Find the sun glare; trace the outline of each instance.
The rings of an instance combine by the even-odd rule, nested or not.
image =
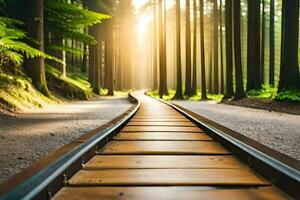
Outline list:
[[[144,6],[144,5],[150,1],[151,0],[133,0],[133,2],[135,9],[139,9]],[[168,9],[172,8],[174,5],[174,0],[166,0],[166,4],[167,8]]]
[[[137,9],[138,9],[145,5],[148,1],[149,0],[133,0],[134,7]]]
[[[136,28],[136,32],[139,38],[139,39],[143,39],[145,37],[143,36],[147,34],[147,31],[150,23],[152,19],[152,18],[151,14],[144,14],[146,15],[139,16],[138,20],[137,21]]]

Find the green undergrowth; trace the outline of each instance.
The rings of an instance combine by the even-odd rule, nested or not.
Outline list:
[[[268,99],[274,99],[276,98],[278,89],[276,87],[267,85],[262,85],[262,88],[257,90],[251,90],[247,92],[247,96],[251,98]]]
[[[297,103],[300,103],[300,90],[286,90],[281,92],[277,95],[276,100],[279,101],[285,101]]]
[[[250,98],[256,98],[264,100],[268,99],[270,100],[274,100],[284,102],[289,102],[300,103],[300,90],[293,89],[289,90],[285,90],[278,93],[278,89],[276,87],[267,85],[262,85],[262,88],[258,90],[252,90],[247,92],[247,96]]]
[[[86,76],[83,74],[78,72],[74,73],[68,73],[68,77],[64,77],[61,72],[60,72],[56,69],[48,65],[46,67],[46,75],[49,89],[54,92],[68,99],[71,99],[86,100],[92,97],[93,95],[91,88]]]
[[[198,90],[197,95],[191,96],[184,96],[184,99],[187,100],[193,101],[197,101],[201,100],[201,92],[199,91]],[[211,94],[207,94],[208,100],[222,101],[223,95],[217,94],[219,95]],[[168,101],[171,100],[172,100],[175,95],[176,90],[169,90],[169,95],[165,95],[161,98]],[[146,93],[146,94],[152,97],[159,99],[160,97],[158,90],[152,90],[147,92]]]
[[[29,109],[40,108],[47,104],[57,102],[57,100],[46,97],[41,93],[33,87],[30,79],[23,76],[12,75],[4,73],[0,73],[0,107],[10,111],[17,110],[25,110]]]
[[[300,103],[300,90],[286,90],[278,93],[278,89],[276,87],[267,85],[262,85],[262,88],[258,90],[252,90],[247,92],[247,96],[248,98],[252,98],[264,100],[273,100],[283,102],[285,102]],[[213,100],[219,102],[223,101],[224,95],[218,94],[209,94],[208,92],[207,96],[208,100]],[[184,100],[197,101],[201,100],[201,91],[198,91],[196,95],[190,97],[186,96],[184,96]],[[175,94],[175,90],[169,90],[169,95],[165,95],[161,98],[167,101],[172,100]],[[157,90],[153,90],[146,92],[149,96],[160,99],[160,96]]]

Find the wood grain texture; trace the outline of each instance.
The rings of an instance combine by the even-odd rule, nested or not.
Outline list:
[[[191,122],[187,121],[189,122],[162,122],[164,121],[156,122],[137,122],[133,121],[126,124],[129,126],[166,126],[179,127],[177,126],[182,127],[196,127],[196,125]]]
[[[75,186],[119,186],[161,186],[165,185],[172,186],[262,186],[269,185],[269,182],[258,176],[248,169],[108,169],[106,170],[82,170],[77,173],[68,181],[68,185]]]
[[[149,132],[121,132],[121,133],[117,135],[114,139],[115,140],[147,140],[168,141],[181,141],[179,140],[188,141],[210,141],[213,139],[207,135],[203,133],[185,133],[179,132],[181,133],[175,132],[153,132],[155,133]]]
[[[189,120],[185,118],[178,119],[166,118],[155,119],[151,118],[134,118],[130,121],[133,122],[189,122]]]
[[[77,188],[69,187],[65,187],[52,199],[57,200],[64,200],[68,199],[77,200],[103,199],[108,200],[184,200],[232,200],[236,199],[241,200],[283,200],[290,199],[289,197],[282,193],[275,187],[266,187],[247,189],[219,189],[217,190],[213,189],[209,189],[201,187],[75,187]]]
[[[171,156],[167,155],[163,156],[151,155],[126,155],[122,156],[118,155],[98,155],[91,159],[84,167],[84,169],[176,169],[180,168],[193,169],[209,168],[210,169],[244,169],[248,167],[242,163],[232,156]]]
[[[198,133],[203,132],[203,130],[197,127],[183,127],[165,126],[127,126],[122,129],[122,132],[194,132]]]
[[[231,154],[227,150],[217,143],[209,141],[112,141],[99,152],[99,154],[159,154],[163,155],[172,154],[178,155],[191,154],[195,155],[200,154]]]

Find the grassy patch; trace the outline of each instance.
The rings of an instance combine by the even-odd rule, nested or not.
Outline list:
[[[48,65],[47,64],[46,71],[46,75],[49,88],[51,90],[59,94],[68,99],[73,99],[86,100],[92,97],[93,95],[91,88],[86,76],[83,74],[78,72],[74,73],[69,73],[67,77],[62,76],[62,73],[60,72],[56,69]]]
[[[300,103],[300,90],[286,90],[281,92],[277,95],[276,100],[280,101],[284,101],[291,102]]]
[[[300,103],[300,90],[286,90],[278,93],[278,89],[276,87],[267,85],[262,85],[262,88],[259,90],[252,90],[247,92],[247,96],[250,98],[256,98],[266,100],[266,99],[275,100],[283,102],[291,102]]]
[[[277,90],[278,91],[276,87],[267,85],[262,85],[262,88],[258,90],[252,90],[247,92],[247,96],[251,98],[268,99],[272,99],[276,98],[277,94]]]
[[[225,95],[219,94],[213,94],[207,93],[207,96],[208,100],[213,100],[218,102],[222,101],[222,100],[224,96]],[[187,99],[193,101],[197,101],[201,100],[201,94],[202,96],[201,91],[200,93],[198,90],[197,95],[193,96],[188,98],[189,97],[186,97]]]
[[[222,101],[223,95],[219,94],[218,95],[212,94],[207,94],[208,100]],[[184,96],[185,101],[186,100],[197,101],[201,100],[201,92],[199,91],[198,90],[197,95],[191,96],[192,97]],[[153,91],[148,91],[146,94],[152,97],[157,98],[159,99],[160,97],[158,90],[151,90]],[[169,90],[169,95],[164,95],[162,99],[167,100],[172,100],[172,99],[174,96],[176,91],[174,90]]]
[[[0,83],[1,81],[0,90],[0,102],[1,106],[8,110],[23,110],[43,107],[43,105],[56,102],[56,100],[52,99],[46,97],[33,87],[31,80],[25,77],[6,74],[0,72]]]
[[[157,90],[150,90],[152,91],[147,91],[146,93],[147,95],[155,98],[160,99],[159,91]],[[162,99],[165,100],[172,100],[172,98],[173,98],[175,94],[175,90],[169,90],[169,95],[163,95]]]

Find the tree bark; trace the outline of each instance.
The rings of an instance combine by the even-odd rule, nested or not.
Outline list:
[[[232,35],[232,0],[226,0],[225,5],[225,15],[226,35],[226,84],[225,97],[228,98],[233,96],[234,95],[233,88],[233,57],[232,52],[233,54],[232,44],[233,40]]]
[[[274,80],[275,62],[275,22],[274,18],[275,12],[275,4],[274,0],[270,0],[270,58],[269,75],[269,83],[270,85],[274,85]]]
[[[168,93],[166,81],[167,78],[166,73],[166,60],[165,55],[166,57],[165,48],[165,34],[164,32],[166,31],[164,27],[163,21],[167,21],[163,19],[167,16],[163,16],[163,0],[159,0],[159,66],[160,64],[159,69],[159,94],[162,98],[163,95],[168,95]]]
[[[221,68],[220,76],[221,94],[224,94],[225,90],[224,92],[224,70],[223,53],[223,28],[222,30],[223,26],[223,21],[222,4],[223,4],[222,0],[220,0],[219,15],[220,31],[220,70]]]
[[[218,94],[219,92],[219,71],[218,48],[218,26],[219,22],[218,13],[218,7],[217,0],[213,0],[213,92],[214,94]]]
[[[181,56],[181,41],[180,24],[181,26],[180,19],[181,21],[180,14],[181,10],[180,9],[180,0],[176,0],[176,66],[177,70],[176,87],[176,92],[174,98],[177,99],[183,99],[182,88],[182,81]]]
[[[206,79],[205,60],[204,42],[204,8],[203,0],[200,0],[199,4],[200,10],[200,40],[201,58],[201,99],[203,100],[207,99],[206,88]]]
[[[185,89],[185,95],[187,96],[191,96],[192,92],[191,89],[191,38],[190,21],[190,0],[186,0],[186,72]]]
[[[153,88],[154,90],[158,89],[158,84],[157,69],[158,65],[156,64],[158,63],[157,56],[158,52],[157,51],[158,48],[156,47],[158,46],[157,43],[157,0],[153,0]]]
[[[244,90],[243,79],[242,69],[241,50],[241,4],[240,0],[234,0],[234,7],[233,5],[234,13],[233,17],[234,27],[234,46],[235,66],[235,72],[236,86],[236,90],[234,99],[237,100],[246,97]]]
[[[260,0],[248,0],[248,35],[247,62],[247,91],[253,90],[254,89],[258,89],[261,87],[260,74],[260,20]]]
[[[299,0],[293,0],[295,1],[287,0],[283,0],[282,9],[282,35],[281,54],[280,73],[278,91],[279,92],[290,89],[300,89],[300,82],[298,62],[298,47],[299,25]]]
[[[107,87],[108,91],[107,95],[112,96],[114,95],[114,67],[113,63],[114,57],[113,35],[113,24],[112,19],[110,19],[105,22],[106,23],[105,32],[105,63],[106,73],[105,75],[107,79]]]
[[[265,63],[265,31],[266,27],[265,26],[266,22],[265,11],[265,7],[266,3],[265,0],[262,0],[262,20],[261,43],[261,55],[260,60],[261,58],[260,65],[260,81],[263,85],[264,82],[265,70],[264,61]]]
[[[53,62],[54,67],[61,72],[63,77],[66,77],[67,75],[66,64],[55,62]],[[54,45],[63,46],[63,37],[60,33],[59,35],[53,35],[52,42]],[[55,50],[53,56],[59,59],[64,60],[65,60],[65,52],[61,50]]]
[[[88,49],[86,44],[83,44],[83,52],[82,61],[81,72],[86,73],[88,64],[87,63],[88,59],[87,61],[87,49]]]
[[[44,30],[43,26],[44,22],[43,15],[44,17],[44,11],[43,0],[28,0],[27,3],[27,7],[28,13],[27,30],[30,37],[34,39],[37,43],[32,45],[41,51],[44,51]],[[34,86],[46,96],[50,96],[50,93],[47,86],[45,72],[45,65],[44,58],[40,57],[36,57],[38,58],[28,59],[26,61],[26,68],[29,75],[32,79]]]
[[[94,88],[96,83],[95,81],[95,77],[96,71],[95,73],[96,63],[96,46],[94,45],[89,45],[89,69],[88,73],[89,81],[91,85],[92,88]],[[89,30],[89,34],[94,37],[96,36],[96,28],[94,27],[90,27]]]
[[[194,22],[193,27],[194,28],[193,31],[194,32],[193,35],[193,69],[192,78],[193,76],[192,83],[192,88],[191,95],[197,95],[197,7],[196,0],[193,0],[193,18]]]

